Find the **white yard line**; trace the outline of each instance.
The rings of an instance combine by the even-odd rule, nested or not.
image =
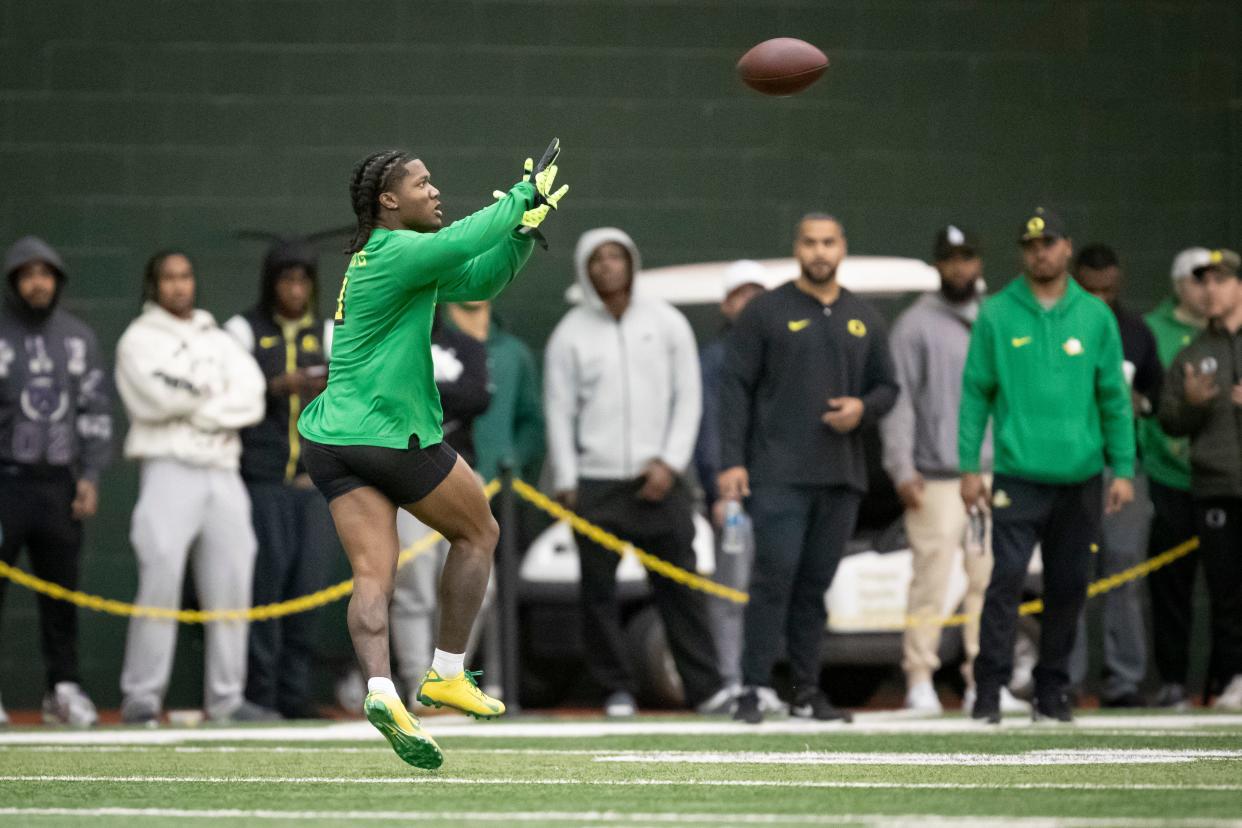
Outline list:
[[[741,765],[868,765],[931,766],[1025,766],[1165,764],[1188,763],[1203,760],[1242,760],[1242,750],[1079,749],[1026,751],[1021,753],[985,753],[837,752],[814,751],[792,752],[740,751],[652,751],[598,752],[593,761],[603,763]]]
[[[1242,792],[1242,784],[1158,784],[1142,783],[1118,784],[1096,783],[960,783],[795,780],[645,779],[572,779],[563,777],[544,779],[512,778],[463,778],[426,775],[394,777],[267,776],[107,775],[69,774],[19,775],[0,775],[0,782],[74,782],[181,784],[305,784],[394,785],[434,784],[453,785],[577,786],[625,787],[629,786],[863,789],[991,790],[1136,791]]]
[[[588,738],[613,736],[682,735],[948,734],[965,733],[1003,735],[1025,732],[1047,734],[1156,735],[1175,730],[1186,734],[1211,735],[1210,728],[1242,728],[1242,714],[1224,714],[1131,716],[1083,715],[1072,725],[1034,724],[1021,716],[1008,717],[1000,728],[961,718],[918,718],[888,712],[858,714],[854,724],[778,719],[754,727],[719,719],[693,720],[638,719],[626,722],[595,720],[561,720],[473,722],[457,718],[428,717],[423,722],[436,737],[509,738]],[[0,732],[0,746],[20,744],[175,744],[183,742],[246,741],[306,742],[371,741],[377,734],[366,721],[349,721],[320,726],[161,728],[129,728],[64,731],[37,728]]]
[[[996,824],[998,817],[876,814],[844,815],[692,812],[684,813],[561,812],[436,812],[418,811],[419,820],[463,822],[524,823],[564,822],[590,825],[618,824],[777,825],[855,825],[882,828],[946,828],[950,826],[991,826]],[[0,816],[94,817],[149,817],[165,819],[383,821],[406,823],[413,815],[408,811],[294,811],[223,809],[123,808],[119,807],[85,808],[0,808]],[[1242,820],[1202,818],[1176,819],[1046,817],[1023,817],[1005,816],[999,818],[1014,828],[1093,828],[1107,826],[1125,826],[1137,828],[1242,828]]]

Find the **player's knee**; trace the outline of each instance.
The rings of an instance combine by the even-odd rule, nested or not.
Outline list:
[[[470,542],[480,553],[492,556],[498,544],[500,531],[498,523],[489,512],[485,519],[480,521],[474,532]]]

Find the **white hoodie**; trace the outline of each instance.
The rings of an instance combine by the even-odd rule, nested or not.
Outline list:
[[[193,465],[226,469],[237,469],[241,447],[238,429],[257,423],[264,415],[266,382],[255,360],[203,310],[195,310],[190,320],[178,318],[150,301],[144,305],[142,314],[130,324],[117,345],[116,383],[131,422],[123,453],[130,459],[171,458]]]
[[[545,351],[544,393],[549,455],[555,491],[575,489],[579,479],[623,480],[636,478],[648,462],[658,458],[680,473],[688,467],[697,435],[701,408],[701,382],[695,338],[686,318],[669,303],[633,293],[629,307],[618,322],[606,309],[587,274],[587,260],[598,247],[612,241],[628,248],[635,275],[641,266],[638,250],[628,235],[614,227],[588,231],[579,239],[575,252],[576,275],[584,300],[568,312],[555,329]]]

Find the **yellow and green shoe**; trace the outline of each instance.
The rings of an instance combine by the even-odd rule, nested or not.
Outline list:
[[[425,675],[416,698],[421,704],[437,708],[449,706],[477,719],[493,719],[505,714],[505,705],[500,700],[490,697],[479,688],[476,678],[482,671],[465,671],[452,678],[443,678],[433,669],[429,669]]]
[[[429,770],[439,768],[443,762],[443,755],[438,745],[430,735],[423,731],[417,718],[408,712],[398,696],[381,692],[369,692],[364,703],[364,711],[371,724],[383,734],[399,757],[410,765]]]

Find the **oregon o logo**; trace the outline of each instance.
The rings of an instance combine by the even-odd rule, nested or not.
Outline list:
[[[1213,508],[1208,510],[1205,516],[1205,522],[1208,527],[1212,529],[1221,529],[1225,527],[1227,520],[1227,515],[1224,509],[1218,508]]]
[[[847,328],[848,332],[857,337],[863,337],[867,334],[867,329],[865,325],[861,320],[855,319],[850,319],[847,324]]]
[[[1039,216],[1035,216],[1028,220],[1027,225],[1028,233],[1032,235],[1042,233],[1046,226],[1045,220]]]

